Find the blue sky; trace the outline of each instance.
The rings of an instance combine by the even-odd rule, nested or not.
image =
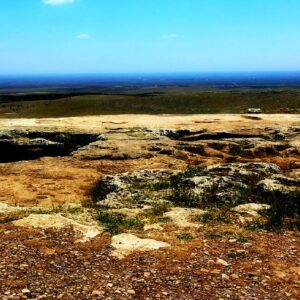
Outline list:
[[[195,72],[218,71],[261,71],[300,70],[300,0],[12,0],[0,0],[0,73],[102,73],[153,72]]]

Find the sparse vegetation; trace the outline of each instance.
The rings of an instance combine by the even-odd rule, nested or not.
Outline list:
[[[166,181],[161,181],[154,183],[150,185],[150,189],[154,191],[159,191],[164,190],[170,188],[170,182]]]
[[[239,258],[245,258],[246,256],[244,252],[232,252],[227,254],[228,258],[236,259]]]
[[[300,95],[299,91],[240,91],[225,91],[215,90],[214,93],[207,91],[200,91],[196,89],[195,92],[184,93],[184,92],[149,95],[143,95],[139,94],[135,95],[82,95],[66,97],[58,99],[52,99],[50,94],[43,95],[45,100],[3,103],[0,108],[1,117],[10,117],[6,113],[14,113],[13,117],[33,118],[78,116],[91,115],[120,114],[198,114],[207,113],[211,114],[216,113],[245,113],[249,107],[260,107],[265,113],[273,113],[282,107],[283,102],[290,112],[297,111],[300,101]]]
[[[274,230],[282,229],[284,224],[284,219],[289,216],[290,217],[295,217],[299,219],[300,205],[300,193],[296,192],[284,193],[280,191],[274,191],[271,193],[265,194],[264,196],[266,200],[271,206],[271,211],[263,213],[269,217],[267,225],[266,223],[266,228]]]
[[[226,224],[230,224],[233,222],[232,215],[229,210],[225,209],[213,209],[205,213],[195,217],[195,220],[202,223],[207,224],[213,225]]]
[[[142,229],[144,225],[142,221],[138,218],[131,218],[127,217],[124,215],[116,213],[100,210],[98,213],[98,218],[100,222],[104,225],[107,231],[113,235],[121,233],[125,230],[136,229]]]
[[[256,231],[265,230],[266,228],[266,224],[263,222],[259,220],[255,220],[255,221],[248,222],[245,227],[248,230],[252,231]]]
[[[181,235],[177,235],[177,238],[180,240],[188,241],[193,240],[193,236],[190,234],[179,234]]]
[[[158,218],[157,221],[157,222],[162,223],[167,223],[172,221],[172,219],[168,217],[160,217],[162,218]]]
[[[170,204],[166,202],[158,202],[154,204],[153,203],[152,208],[151,208],[145,211],[145,216],[152,217],[156,217],[154,218],[161,216],[166,212],[170,210]]]
[[[253,239],[250,237],[241,236],[236,238],[237,240],[237,242],[242,243],[242,244],[247,243],[251,240]]]
[[[17,220],[23,217],[24,216],[14,215],[9,215],[11,216],[6,216],[0,217],[0,224],[6,224]]]
[[[169,200],[174,203],[180,206],[185,207],[205,207],[208,203],[210,199],[204,200],[199,199],[192,191],[190,186],[186,179],[196,176],[203,176],[207,174],[207,170],[202,167],[197,167],[189,166],[187,169],[177,174],[172,176],[170,180],[170,184],[172,191],[171,195],[169,196]]]

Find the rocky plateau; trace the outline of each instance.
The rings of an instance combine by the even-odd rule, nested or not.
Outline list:
[[[256,117],[246,115],[132,116],[128,115],[50,119],[0,119],[0,247],[2,258],[0,262],[0,299],[247,299],[300,299],[299,229],[300,197],[300,115],[260,115]],[[266,225],[273,221],[281,226],[280,230],[272,230]]]

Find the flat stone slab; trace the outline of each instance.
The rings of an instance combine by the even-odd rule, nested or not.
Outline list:
[[[164,217],[168,217],[169,218],[179,227],[185,228],[192,227],[200,227],[200,225],[192,222],[191,220],[193,216],[200,215],[206,213],[206,210],[186,208],[177,207],[173,208],[168,212],[164,213]]]
[[[97,226],[91,226],[82,224],[74,220],[65,217],[60,214],[32,214],[27,217],[13,222],[15,226],[28,227],[39,228],[43,229],[54,228],[63,228],[71,226],[73,227],[74,231],[80,233],[81,237],[77,242],[85,242],[90,240],[98,235],[104,231],[103,227]]]
[[[239,205],[233,208],[232,210],[239,213],[243,213],[248,214],[252,216],[257,217],[259,216],[259,211],[266,210],[270,209],[271,207],[270,205],[264,204],[252,203],[249,203],[245,204]]]
[[[116,249],[112,252],[112,256],[114,256],[121,259],[132,253],[136,251],[144,251],[157,250],[161,248],[165,248],[170,247],[170,244],[163,242],[151,239],[142,239],[132,234],[128,234],[124,233],[125,234],[120,234],[112,237],[112,243],[111,245]]]

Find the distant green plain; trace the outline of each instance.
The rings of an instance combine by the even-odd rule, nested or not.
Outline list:
[[[72,96],[54,100],[48,100],[46,95],[45,100],[4,103],[0,103],[0,118],[35,118],[64,117],[94,115],[125,114],[207,114],[230,113],[245,113],[248,108],[261,108],[264,113],[276,113],[282,108],[287,109],[292,113],[300,113],[300,90],[271,91],[267,90],[265,91],[207,91],[183,93],[170,93],[146,96],[138,95],[90,95]]]

